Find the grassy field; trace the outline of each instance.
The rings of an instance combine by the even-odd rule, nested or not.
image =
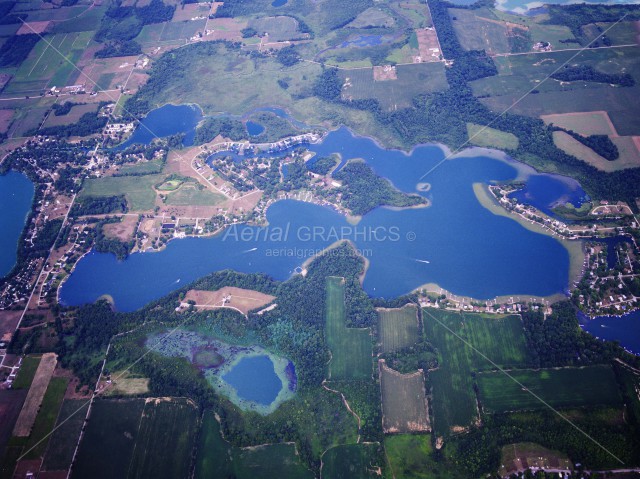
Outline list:
[[[152,175],[121,177],[107,177],[85,180],[83,187],[80,193],[80,197],[87,196],[110,196],[125,195],[129,207],[131,211],[148,211],[153,209],[155,205],[156,194],[153,188],[155,184],[159,183],[164,179],[163,175]]]
[[[518,148],[519,142],[518,138],[511,133],[501,131],[490,127],[486,127],[472,123],[467,123],[467,132],[471,144],[478,146],[490,148],[495,148],[503,150],[514,150]]]
[[[345,328],[345,315],[344,288],[343,278],[335,277],[328,277],[326,285],[326,310],[325,314],[326,326],[325,332],[327,344],[331,352],[331,360],[329,364],[329,378],[333,380],[354,379],[369,379],[372,374],[372,348],[370,332],[366,329]]]
[[[358,479],[377,478],[381,476],[380,471],[385,465],[383,447],[375,443],[368,443],[366,444],[357,444],[337,446],[326,451],[322,458],[322,463],[321,476],[326,478],[337,479]]]
[[[503,22],[497,21],[495,17],[488,8],[484,7],[478,10],[457,9],[453,8],[448,10],[457,37],[464,49],[469,50],[486,50],[489,54],[500,53],[508,53],[512,51],[507,36],[508,28]]]
[[[68,114],[57,116],[54,114],[49,114],[43,126],[46,127],[72,124],[78,122],[80,118],[83,114],[97,111],[99,105],[96,103],[90,103],[73,106]]]
[[[615,376],[610,366],[590,366],[592,367],[533,370],[519,370],[509,371],[511,378],[500,372],[485,372],[477,375],[477,382],[485,411],[493,413],[521,410],[543,409],[548,407],[540,399],[555,408],[564,408],[600,405],[615,406],[621,405],[622,400]]]
[[[401,374],[387,367],[380,361],[380,381],[382,394],[383,426],[385,433],[412,433],[430,431],[427,401],[425,394],[424,374],[420,371],[410,374]]]
[[[420,94],[445,90],[448,86],[443,63],[438,62],[430,62],[411,65],[396,66],[397,80],[379,81],[374,81],[373,74],[373,69],[341,70],[340,75],[343,80],[351,85],[343,89],[343,98],[360,99],[372,98],[378,100],[383,108],[391,110],[410,106],[414,97]]]
[[[477,409],[472,376],[473,371],[493,368],[492,364],[473,351],[473,347],[502,367],[526,366],[527,362],[526,346],[520,318],[516,316],[495,317],[495,315],[463,314],[432,309],[425,309],[422,314],[427,336],[438,349],[440,367],[429,374],[433,390],[433,400],[434,430],[440,436],[466,428],[477,418]]]
[[[401,434],[385,436],[384,444],[390,472],[397,479],[459,479],[463,477],[440,460],[436,460],[431,442],[431,435],[425,435]]]
[[[300,39],[301,35],[298,29],[298,21],[291,17],[285,16],[275,16],[273,17],[263,17],[255,19],[249,22],[249,26],[254,28],[258,33],[260,35],[264,33],[268,34],[267,42],[277,42],[296,39]]]
[[[386,353],[400,350],[416,343],[419,338],[419,333],[417,313],[417,308],[413,305],[407,305],[402,308],[386,309],[378,308],[378,330],[379,340],[381,344],[381,352]]]
[[[131,165],[125,165],[121,167],[118,171],[117,175],[140,175],[160,173],[164,165],[163,161],[159,158],[151,160],[142,162]]]
[[[605,111],[594,111],[590,112],[548,115],[541,116],[546,125],[552,124],[559,127],[570,130],[585,136],[594,135],[618,135],[611,123]]]
[[[28,355],[24,358],[15,380],[12,385],[12,389],[27,389],[30,387],[41,359],[41,356]]]
[[[24,450],[32,449],[26,456],[27,459],[35,459],[44,455],[48,442],[48,435],[55,425],[62,403],[63,399],[68,383],[68,379],[64,378],[52,378],[49,383],[40,408],[36,417],[31,434]]]
[[[55,429],[49,440],[49,444],[44,457],[43,465],[43,469],[51,471],[56,470],[65,470],[70,466],[77,443],[86,414],[87,409],[89,405],[87,399],[67,399],[62,403],[56,424],[57,429]]]
[[[180,206],[187,206],[191,205],[200,206],[214,206],[222,202],[226,199],[222,194],[214,193],[201,187],[200,184],[190,183],[186,183],[171,193],[167,194],[165,202],[167,205]]]
[[[194,404],[185,399],[173,399],[167,400],[142,399],[128,400],[101,400],[94,403],[90,421],[81,444],[73,471],[73,477],[92,477],[96,478],[125,477],[132,478],[145,477],[170,478],[187,476],[197,428],[197,409]]]
[[[211,411],[205,411],[198,441],[194,479],[233,477],[240,479],[267,478],[276,477],[286,479],[303,479],[312,478],[313,474],[300,461],[297,455],[293,444],[278,444],[252,448],[241,449],[231,445],[222,438],[219,424]]]

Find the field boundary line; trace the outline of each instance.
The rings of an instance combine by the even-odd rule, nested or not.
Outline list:
[[[526,92],[508,107],[498,114],[489,122],[472,135],[459,146],[453,149],[441,160],[424,174],[418,178],[419,182],[438,168],[445,162],[461,151],[465,146],[470,144],[472,140],[481,134],[499,119],[505,115],[534,91],[538,89],[543,84],[559,71],[572,61],[583,52],[588,50],[592,44],[596,42],[599,38],[607,33],[626,18],[630,14],[626,13],[620,18],[612,24],[598,36],[592,40],[559,66],[551,73]]]
[[[556,409],[535,393],[528,388],[514,377],[506,370],[500,366],[476,348],[468,341],[462,337],[450,328],[443,322],[429,312],[425,311],[426,314],[462,342],[473,351],[487,361],[499,371],[505,375],[519,386],[525,390],[549,409],[595,444],[621,464],[625,466],[625,463],[594,438],[582,429]]]

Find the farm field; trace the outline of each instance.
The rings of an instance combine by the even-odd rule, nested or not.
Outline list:
[[[27,355],[22,361],[22,363],[15,380],[12,384],[12,389],[29,389],[33,380],[41,360],[42,356],[38,355]]]
[[[618,136],[617,132],[610,120],[606,111],[594,111],[590,112],[581,112],[561,114],[542,115],[541,119],[548,125],[552,124],[559,127],[570,130],[585,136],[594,135],[601,135]]]
[[[72,124],[77,122],[83,114],[97,112],[99,104],[97,103],[87,103],[89,104],[74,105],[68,114],[57,116],[53,113],[48,115],[46,121],[44,122],[43,127],[48,127],[55,126]]]
[[[69,379],[56,377],[50,381],[44,396],[30,435],[25,447],[25,451],[30,450],[25,457],[27,459],[36,459],[43,456],[46,450],[49,439],[47,436],[55,426],[67,387]]]
[[[435,459],[430,435],[401,434],[386,436],[384,440],[385,451],[390,471],[395,479],[459,479],[463,477],[442,462]]]
[[[556,146],[566,152],[590,164],[603,171],[611,172],[629,168],[640,167],[640,153],[634,141],[634,137],[614,137],[610,140],[617,146],[619,153],[619,158],[613,161],[610,161],[604,158],[566,133],[559,131],[553,132],[553,139]]]
[[[125,165],[119,168],[116,176],[136,175],[140,175],[160,173],[164,165],[161,159],[157,158],[151,160],[142,162],[135,164],[129,165]]]
[[[80,446],[72,477],[92,477],[96,478],[125,477],[131,478],[142,477],[183,477],[187,475],[197,428],[197,408],[191,401],[180,398],[152,399],[112,400],[100,400],[94,403],[90,421]]]
[[[78,33],[60,33],[40,40],[33,49],[27,58],[19,67],[14,77],[4,91],[5,94],[22,94],[37,93],[53,86],[61,87],[66,86],[71,75],[76,71],[74,66],[78,61],[91,40],[93,32],[82,32]],[[58,51],[66,58],[61,57]]]
[[[476,10],[452,8],[448,10],[457,37],[464,49],[469,50],[485,50],[488,54],[503,53],[511,53],[511,48],[507,34],[510,30],[509,25],[514,25],[501,21],[497,20],[488,8],[483,8]]]
[[[216,291],[194,290],[188,290],[182,302],[194,301],[197,308],[206,309],[212,309],[220,307],[228,307],[238,310],[245,315],[252,310],[256,310],[270,303],[276,299],[274,296],[269,295],[255,291],[226,286]],[[229,301],[223,302],[224,297],[229,297]]]
[[[48,471],[65,470],[70,467],[73,456],[89,404],[86,399],[65,399],[62,404],[55,427],[56,427],[48,442],[48,447],[44,456],[43,465],[43,469]]]
[[[155,205],[156,193],[153,188],[157,184],[163,181],[163,175],[155,174],[156,175],[107,177],[85,180],[79,197],[88,196],[112,196],[125,195],[129,209],[132,211],[148,211],[153,209]]]
[[[508,373],[521,384],[501,372],[481,372],[476,376],[480,396],[485,412],[496,413],[521,410],[543,409],[549,407],[530,393],[533,393],[554,408],[565,408],[601,405],[618,406],[622,404],[622,398],[611,366],[589,366],[591,367],[532,370],[512,370]]]
[[[333,380],[356,379],[369,379],[372,374],[372,348],[370,331],[366,329],[346,328],[345,323],[346,319],[344,298],[345,290],[343,278],[335,277],[328,277],[326,284],[326,306],[325,317],[326,325],[325,332],[327,344],[331,352],[331,360],[329,364],[328,377]]]
[[[471,144],[478,146],[490,148],[495,148],[505,150],[514,150],[518,148],[519,142],[518,138],[514,134],[472,123],[467,123],[467,133]]]
[[[39,410],[46,394],[54,370],[57,362],[57,356],[53,353],[48,353],[43,355],[31,382],[27,396],[13,432],[14,436],[21,437],[28,437],[31,432]]]
[[[439,368],[429,373],[433,391],[433,399],[434,431],[439,435],[446,435],[452,432],[458,432],[469,426],[478,416],[472,375],[474,371],[493,368],[492,364],[474,352],[468,344],[480,351],[501,367],[527,366],[527,358],[525,342],[521,321],[518,316],[505,316],[497,318],[493,315],[467,314],[430,309],[423,309],[423,319],[427,336],[439,351]]]
[[[188,206],[192,205],[197,206],[214,206],[224,201],[227,198],[221,194],[212,192],[206,189],[199,184],[191,183],[184,183],[176,190],[167,194],[165,201],[166,205],[179,206]]]
[[[378,317],[378,332],[381,345],[380,349],[382,353],[397,351],[416,343],[419,339],[419,332],[417,312],[417,307],[413,305],[407,305],[402,308],[396,308],[392,309],[380,308],[377,309]]]
[[[278,444],[249,448],[238,448],[229,444],[222,436],[220,432],[220,426],[211,411],[205,411],[198,441],[194,479],[201,479],[231,477],[236,477],[240,479],[256,479],[276,477],[286,479],[311,479],[314,475],[300,462],[293,444]]]
[[[382,393],[383,427],[385,433],[407,433],[426,432],[430,431],[427,400],[425,394],[424,374],[421,370],[410,374],[401,374],[387,367],[382,359],[379,363],[380,381]]]
[[[321,473],[322,477],[337,479],[361,479],[376,478],[380,476],[385,465],[383,447],[376,443],[367,443],[365,444],[357,444],[336,446],[326,451],[322,458],[322,466]]]
[[[262,17],[250,21],[248,26],[254,28],[260,36],[264,33],[268,34],[268,38],[264,42],[278,42],[291,40],[295,40],[309,36],[300,33],[298,27],[298,21],[294,18],[287,16],[274,16],[272,17]]]
[[[339,74],[346,84],[342,94],[344,99],[366,99],[370,98],[378,100],[383,108],[391,110],[410,106],[413,98],[419,94],[445,90],[448,86],[445,75],[444,65],[439,62],[429,62],[410,65],[400,65],[396,67],[397,80],[379,81],[374,81],[373,69],[368,68],[353,70],[341,70]]]

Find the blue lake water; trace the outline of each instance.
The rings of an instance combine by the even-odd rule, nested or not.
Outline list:
[[[590,320],[582,316],[580,321],[584,330],[601,339],[612,340],[618,341],[624,348],[636,354],[640,354],[640,310],[617,317],[611,317],[607,316],[599,317]]]
[[[24,228],[26,220],[32,204],[35,190],[32,182],[24,175],[15,171],[11,171],[0,177],[0,233],[0,278],[6,276],[11,270],[17,261],[17,243]]]
[[[247,121],[246,124],[246,128],[249,135],[253,136],[257,136],[261,134],[265,131],[265,127],[262,125],[258,123],[251,121]]]
[[[198,123],[202,118],[202,113],[198,106],[192,105],[175,105],[167,104],[157,109],[153,110],[143,119],[129,139],[116,147],[117,150],[124,149],[134,144],[150,144],[154,139],[166,137],[183,132],[185,135],[183,142],[184,146],[192,146],[195,135],[195,129]]]
[[[63,304],[76,305],[92,302],[104,294],[111,294],[119,311],[134,310],[208,273],[228,268],[243,272],[263,272],[284,281],[310,256],[340,239],[350,239],[370,262],[364,283],[365,290],[372,296],[392,297],[406,293],[426,283],[436,283],[453,293],[480,298],[491,298],[503,294],[543,296],[564,291],[568,284],[569,256],[567,251],[556,239],[529,231],[512,219],[492,214],[478,202],[471,185],[476,182],[506,181],[517,177],[516,168],[504,162],[484,156],[446,160],[425,179],[433,186],[425,195],[433,202],[431,207],[400,210],[379,207],[363,217],[357,226],[350,225],[344,216],[327,207],[290,200],[276,202],[267,210],[268,228],[236,225],[214,238],[189,238],[170,242],[163,251],[156,253],[137,253],[120,262],[113,255],[93,252],[85,256],[60,290],[60,299]],[[397,188],[407,192],[416,192],[417,179],[445,157],[442,150],[434,146],[420,146],[409,155],[397,150],[385,150],[369,138],[355,137],[345,128],[331,133],[321,144],[311,145],[310,149],[322,156],[336,152],[345,158],[362,157],[379,174],[390,179]]]
[[[284,6],[287,2],[289,0],[274,0],[271,4],[271,6],[275,7],[279,7]]]
[[[639,2],[636,0],[581,0],[579,3],[574,0],[548,0],[540,1],[518,0],[498,0],[496,6],[500,10],[525,14],[526,13],[533,9],[537,9],[546,4],[559,5],[564,5],[577,3],[596,4],[635,4]],[[453,4],[469,5],[467,4],[475,3],[467,0],[455,0]]]
[[[538,174],[529,178],[525,187],[513,193],[509,196],[518,200],[519,202],[530,205],[551,216],[556,216],[552,210],[554,207],[568,202],[579,208],[584,201],[588,200],[588,196],[580,186],[578,182],[567,177],[561,177],[556,175]]]
[[[263,405],[270,405],[277,397],[282,387],[282,382],[275,372],[274,365],[269,356],[263,355],[242,358],[231,370],[222,376],[222,380],[226,382],[234,388],[241,399],[257,403]]]

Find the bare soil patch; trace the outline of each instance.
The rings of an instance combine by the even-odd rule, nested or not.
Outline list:
[[[383,66],[373,66],[373,73],[374,81],[382,81],[397,80],[397,74],[395,66],[389,65]]]
[[[122,217],[120,222],[107,224],[103,226],[103,232],[106,237],[117,239],[123,242],[129,241],[133,238],[138,220],[137,216],[126,215]]]
[[[441,51],[437,36],[435,29],[423,28],[425,29],[416,29],[416,34],[418,41],[421,61],[424,62],[440,61],[440,57]]]
[[[233,287],[224,287],[216,291],[189,290],[184,298],[183,305],[190,301],[194,301],[196,308],[205,309],[213,309],[225,307],[237,310],[246,316],[249,311],[261,308],[275,300],[274,296],[269,295],[255,291]]]
[[[16,33],[16,35],[22,35],[35,33],[36,34],[40,34],[46,31],[47,28],[51,22],[49,21],[37,21],[33,22],[29,22],[25,23],[20,27]]]

